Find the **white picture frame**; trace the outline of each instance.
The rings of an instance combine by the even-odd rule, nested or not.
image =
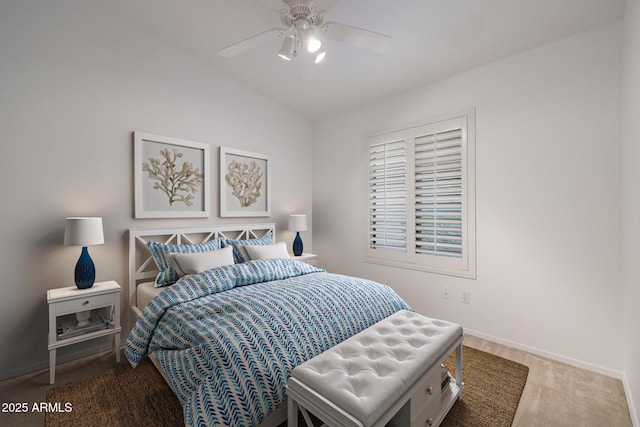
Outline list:
[[[270,175],[269,156],[262,154],[220,146],[220,217],[270,217],[270,201],[271,197],[270,186]]]
[[[194,218],[210,216],[210,153],[208,144],[136,131],[134,135],[134,170],[135,218]]]

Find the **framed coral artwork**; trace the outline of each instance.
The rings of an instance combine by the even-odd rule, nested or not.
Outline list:
[[[270,173],[268,156],[256,153],[224,147],[220,147],[220,217],[247,217],[270,216]]]
[[[210,176],[209,169],[210,157],[208,144],[134,131],[134,166],[135,218],[165,218],[210,217]]]

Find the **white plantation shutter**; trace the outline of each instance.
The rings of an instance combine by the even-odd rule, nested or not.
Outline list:
[[[403,139],[393,139],[388,141],[374,142],[368,147],[369,172],[368,177],[369,207],[369,219],[368,242],[369,248],[397,252],[407,252],[406,220],[408,208],[407,203],[407,142]]]
[[[470,111],[459,115],[447,117],[425,125],[416,126],[366,138],[368,203],[367,244],[366,257],[367,261],[466,277],[475,277],[475,153],[474,112]]]
[[[462,231],[463,227],[463,204],[462,149],[462,129],[454,124],[453,128],[443,128],[442,132],[435,129],[431,132],[415,138],[414,160],[415,164],[415,254],[446,256],[461,258],[463,253]]]

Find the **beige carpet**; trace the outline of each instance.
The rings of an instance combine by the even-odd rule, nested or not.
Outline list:
[[[51,389],[47,393],[47,402],[72,403],[72,412],[46,413],[45,427],[106,426],[177,426],[183,423],[182,413],[178,400],[152,363],[146,359],[135,371],[125,365]],[[442,427],[492,427],[511,426],[520,397],[526,381],[528,370],[526,366],[465,346],[463,352],[463,379],[465,386],[461,400],[456,402],[443,423]],[[450,359],[445,363],[453,373],[455,367],[455,359]]]

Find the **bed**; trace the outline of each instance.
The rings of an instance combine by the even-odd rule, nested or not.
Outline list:
[[[368,280],[333,274],[302,262],[284,258],[250,259],[247,253],[237,255],[237,250],[246,250],[247,245],[265,245],[259,250],[269,250],[275,243],[275,223],[258,224],[172,229],[131,229],[129,234],[130,252],[129,294],[132,310],[138,318],[125,344],[125,354],[134,368],[145,357],[150,356],[183,405],[185,425],[210,425],[275,426],[286,420],[285,384],[293,368],[398,311],[412,309],[389,287]],[[173,245],[233,247],[234,262],[182,277],[173,284],[158,288],[152,284],[161,277],[151,253],[156,243]]]

